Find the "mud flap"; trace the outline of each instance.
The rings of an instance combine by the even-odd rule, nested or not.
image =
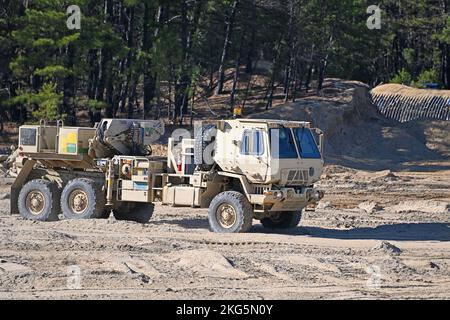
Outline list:
[[[10,202],[10,214],[19,214],[18,203],[19,194],[21,189],[22,188],[34,167],[34,164],[37,162],[33,160],[27,160],[24,164],[17,177],[11,187]]]
[[[20,191],[20,188],[16,188],[12,186],[11,188],[10,201],[10,213],[11,215],[15,214],[19,214],[18,205],[18,199]]]

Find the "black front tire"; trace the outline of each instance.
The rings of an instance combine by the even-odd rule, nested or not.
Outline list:
[[[280,212],[275,214],[270,217],[262,218],[261,222],[264,227],[270,229],[289,229],[294,228],[298,226],[301,220],[302,212]]]
[[[60,191],[56,184],[46,180],[37,179],[30,181],[23,186],[19,194],[18,203],[19,214],[26,219],[38,221],[57,221],[60,210],[59,199]],[[36,204],[34,208],[31,204],[33,195],[42,206]]]
[[[253,213],[253,209],[245,195],[235,191],[227,191],[219,194],[213,199],[209,207],[208,213],[208,217],[211,230],[216,233],[244,233],[249,231],[252,227]],[[234,217],[230,219],[229,225],[226,225],[225,221],[221,221],[221,213],[222,208],[227,208],[229,211],[234,212]]]
[[[101,186],[91,179],[81,178],[70,180],[64,188],[61,197],[61,208],[64,216],[68,219],[94,219],[101,218],[103,214],[105,206],[105,197],[103,192]],[[82,192],[80,193],[87,201],[84,210],[77,212],[71,204],[71,197],[73,192]]]

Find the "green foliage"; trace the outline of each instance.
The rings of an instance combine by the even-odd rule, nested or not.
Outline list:
[[[77,98],[75,104],[76,102],[76,105],[84,107],[90,110],[94,110],[99,111],[106,107],[106,103],[104,101],[100,101],[93,99],[81,98]]]
[[[412,66],[414,63],[415,50],[411,48],[405,48],[403,51],[403,56],[408,66]]]
[[[441,33],[439,35],[439,40],[449,45],[450,45],[450,17],[448,17],[445,22],[445,26]]]
[[[431,69],[433,70],[426,70],[421,73],[418,77],[417,81],[414,82],[414,86],[418,87],[419,88],[424,88],[426,84],[433,83],[439,83],[439,77],[436,71],[436,70]]]
[[[425,88],[425,85],[431,83],[439,83],[439,77],[437,71],[433,69],[428,70],[424,70],[415,80],[410,73],[406,69],[402,69],[399,73],[392,78],[390,82],[393,83],[408,85],[419,88]]]
[[[43,77],[46,79],[57,78],[63,78],[66,76],[70,75],[72,72],[68,69],[63,66],[59,65],[53,65],[51,66],[47,66],[41,69],[42,68],[37,68],[33,75],[35,75]]]
[[[32,114],[35,120],[45,119],[50,120],[64,119],[67,115],[59,113],[59,108],[62,102],[63,95],[57,92],[57,88],[56,83],[44,83],[40,91],[36,93],[33,93],[22,91],[14,98],[10,99],[9,104],[12,105],[24,105],[29,108],[33,110]]]
[[[97,110],[101,110],[106,107],[106,103],[105,102],[96,100],[88,99],[86,105],[87,105],[89,109]]]
[[[0,88],[8,87],[13,96],[14,108],[24,105],[35,116],[58,117],[61,110],[74,116],[73,107],[114,112],[134,101],[136,107],[142,108],[143,90],[157,89],[150,95],[151,105],[174,104],[176,91],[187,92],[190,98],[195,90],[209,93],[209,81],[215,84],[223,50],[225,32],[234,0],[202,1],[117,0],[111,1],[77,0],[30,0],[25,11],[21,1],[4,1],[6,15],[0,15]],[[238,57],[242,64],[259,62],[267,68],[257,71],[270,79],[272,70],[276,85],[283,84],[285,69],[290,68],[291,93],[294,80],[303,85],[311,69],[311,84],[317,83],[320,68],[324,66],[326,76],[359,80],[374,85],[383,82],[390,82],[421,86],[429,82],[441,82],[446,88],[450,86],[445,76],[450,61],[450,18],[439,1],[413,0],[382,0],[377,2],[382,10],[382,30],[368,30],[366,25],[368,1],[362,0],[312,0],[308,1],[282,0],[267,1],[241,0],[234,20],[225,66],[227,82]],[[79,5],[82,13],[81,30],[70,30],[66,27],[67,7],[73,4]],[[144,86],[144,79],[149,79],[148,75],[153,76],[151,85]],[[239,100],[246,94],[244,89],[235,94]],[[255,89],[250,86],[250,95],[256,94]]]
[[[411,84],[413,79],[412,78],[411,74],[405,69],[402,69],[401,71],[392,78],[390,82],[393,83],[406,85],[410,85]]]
[[[56,84],[52,83],[45,83],[42,88],[33,98],[38,107],[32,114],[34,118],[39,119],[55,120],[60,119],[64,120],[66,116],[65,114],[59,114],[59,107],[61,104],[63,95],[57,92]]]
[[[71,35],[65,36],[60,39],[57,40],[56,44],[58,48],[62,48],[78,40],[79,39],[81,34],[79,32]]]

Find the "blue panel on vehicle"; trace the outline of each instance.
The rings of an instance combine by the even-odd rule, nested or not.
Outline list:
[[[133,190],[148,190],[148,184],[144,182],[134,182],[133,188],[135,189]]]

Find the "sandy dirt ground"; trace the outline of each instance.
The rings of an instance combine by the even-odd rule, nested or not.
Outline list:
[[[207,211],[188,208],[175,208],[157,205],[151,222],[145,225],[112,219],[79,221],[67,220],[45,223],[26,221],[19,217],[9,215],[8,180],[2,180],[0,191],[0,299],[266,299],[450,299],[450,171],[420,172],[360,171],[337,166],[328,166],[319,187],[328,193],[318,207],[305,212],[300,227],[288,232],[268,232],[256,220],[250,234],[228,235],[213,234],[208,231]]]

